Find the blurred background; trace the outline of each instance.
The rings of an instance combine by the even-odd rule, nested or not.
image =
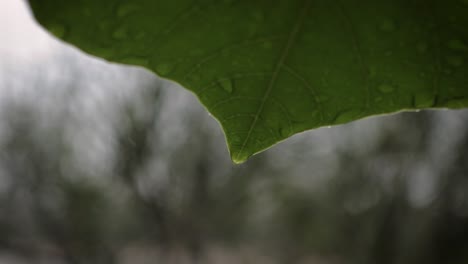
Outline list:
[[[231,164],[221,128],[189,92],[140,68],[115,65],[87,55],[54,39],[33,21],[26,3],[21,0],[0,0],[0,264],[45,263],[67,264],[96,263],[139,264],[153,263],[170,264],[293,263],[302,264],[381,263],[468,263],[468,111],[421,111],[374,117],[339,126],[318,129],[297,135],[240,165]]]

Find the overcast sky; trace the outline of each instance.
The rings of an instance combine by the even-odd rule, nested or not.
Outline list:
[[[23,0],[1,0],[0,5],[0,55],[3,60],[7,59],[14,53],[15,59],[35,59],[42,56],[49,56],[57,42],[41,29],[36,24],[32,19],[29,10]]]

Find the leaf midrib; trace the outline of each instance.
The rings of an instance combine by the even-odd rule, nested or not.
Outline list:
[[[267,88],[261,100],[261,102],[255,114],[254,113],[254,118],[249,128],[246,136],[237,154],[233,159],[234,161],[239,162],[245,161],[242,154],[248,142],[255,127],[264,108],[265,104],[268,99],[280,71],[288,55],[290,50],[294,44],[297,36],[303,24],[307,14],[310,8],[311,0],[305,0],[303,6],[300,10],[299,16],[294,24],[292,29],[288,37],[286,44],[283,49],[281,55],[276,64],[274,71],[270,80]]]

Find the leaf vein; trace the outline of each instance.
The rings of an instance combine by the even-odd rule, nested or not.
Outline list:
[[[311,1],[305,0],[304,3],[304,7],[300,11],[298,18],[293,27],[288,37],[288,40],[276,65],[270,81],[255,115],[256,116],[252,122],[249,128],[248,133],[242,144],[240,149],[237,153],[237,157],[234,158],[237,160],[241,157],[246,145],[250,138],[253,130],[257,123],[259,119],[259,117],[263,110],[266,102],[273,88],[279,73],[296,39],[297,35],[301,28],[308,12],[310,7]]]

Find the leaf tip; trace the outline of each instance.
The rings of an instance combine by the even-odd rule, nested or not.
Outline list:
[[[249,157],[245,155],[241,155],[241,152],[239,151],[232,151],[231,149],[231,160],[232,160],[234,164],[241,164],[245,162],[248,158]]]

